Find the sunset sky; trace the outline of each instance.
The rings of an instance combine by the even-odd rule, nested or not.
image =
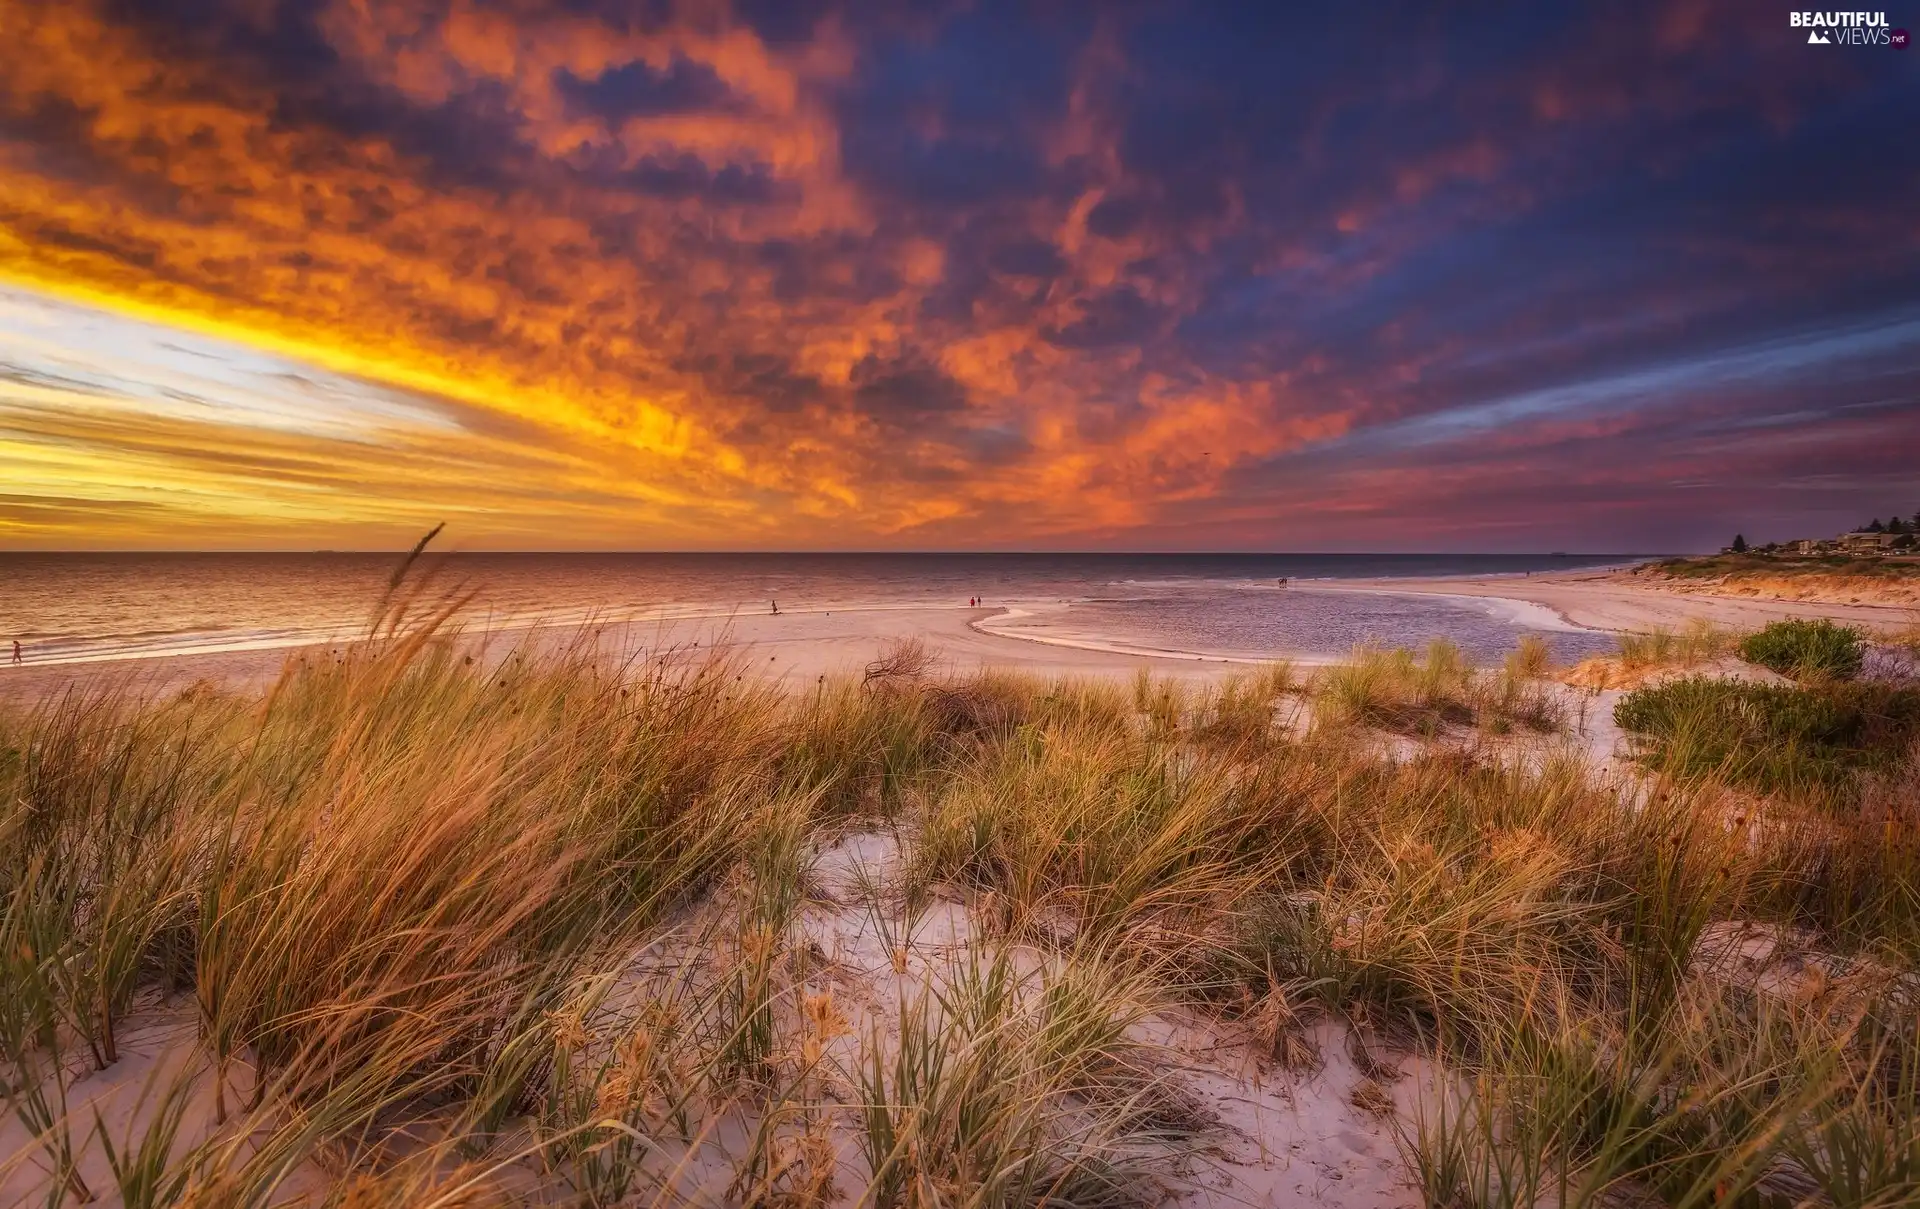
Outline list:
[[[7,0],[0,4],[0,548],[396,548],[439,520],[464,548],[1666,551],[1830,532],[1920,504],[1920,51],[1807,43],[1783,4],[1367,5],[655,3],[650,0]],[[1920,27],[1920,0],[1889,23]]]

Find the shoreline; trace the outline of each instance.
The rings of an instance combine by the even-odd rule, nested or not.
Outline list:
[[[718,649],[777,680],[795,685],[855,673],[895,642],[922,642],[946,670],[1007,669],[1063,676],[1130,676],[1144,669],[1185,677],[1217,678],[1280,660],[1311,667],[1337,663],[1343,653],[1197,649],[1133,641],[1067,625],[1074,601],[1013,598],[988,607],[917,601],[837,601],[786,608],[777,614],[684,603],[616,619],[576,613],[566,619],[480,616],[452,633],[486,651],[523,644],[552,645],[585,638],[621,658]],[[1304,580],[1264,590],[1441,598],[1487,610],[1515,627],[1599,635],[1681,627],[1695,618],[1734,629],[1754,629],[1778,619],[1825,617],[1878,632],[1912,623],[1913,611],[1896,605],[1831,604],[1683,592],[1634,582],[1611,569],[1589,567],[1567,572]],[[227,688],[260,688],[272,682],[290,660],[315,657],[361,638],[358,634],[327,639],[295,636],[93,654],[63,654],[0,667],[0,699],[35,700],[89,679],[120,678],[161,690],[207,682]]]

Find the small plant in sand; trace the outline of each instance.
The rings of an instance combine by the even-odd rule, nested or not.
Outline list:
[[[870,1194],[876,1207],[938,1203],[941,1189],[966,1190],[980,1204],[1141,1205],[1157,1197],[1155,1171],[1186,1149],[1181,1139],[1203,1124],[1167,1088],[1126,1032],[1150,1010],[1151,986],[1090,955],[1049,971],[1027,972],[1010,949],[965,951],[930,986],[902,998],[887,1041],[868,1044],[857,1078],[862,1104],[861,1149],[871,1175]]]
[[[1552,648],[1546,639],[1536,634],[1526,634],[1521,636],[1514,651],[1509,653],[1504,663],[1504,669],[1508,676],[1516,680],[1536,680],[1544,677],[1552,670],[1554,662]]]

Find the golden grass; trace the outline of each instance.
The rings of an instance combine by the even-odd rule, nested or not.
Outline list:
[[[1732,654],[1743,636],[1702,618],[1692,618],[1678,631],[1663,627],[1619,635],[1617,655],[1590,657],[1567,669],[1547,670],[1544,674],[1571,687],[1593,690],[1630,689],[1660,680],[1677,670],[1695,668]]]
[[[1362,730],[1552,724],[1540,651],[1478,673],[1451,648],[1368,653],[1307,683],[1280,667],[1212,689],[933,675],[923,652],[893,651],[866,677],[784,697],[709,652],[624,664],[564,643],[489,652],[430,626],[398,628],[334,661],[297,663],[258,701],[202,691],[156,702],[110,687],[79,691],[0,722],[0,1042],[8,1104],[27,1147],[4,1176],[45,1204],[117,1194],[126,1205],[453,1204],[1147,1204],[1209,1126],[1168,1063],[1135,1040],[1136,1025],[1171,1007],[1246,1023],[1273,1055],[1316,1013],[1442,1060],[1450,1076],[1404,1131],[1410,1177],[1433,1204],[1718,1204],[1787,1190],[1845,1205],[1907,1204],[1920,1186],[1920,840],[1893,811],[1813,816],[1776,802],[1755,818],[1710,783],[1616,793],[1572,759],[1497,762],[1455,747],[1394,762]],[[95,1127],[68,1095],[92,1070],[124,1063],[125,1024],[169,1004],[192,1018],[191,1056],[126,1134]],[[832,961],[804,940],[803,917],[828,908],[868,910],[894,964],[889,1004],[861,1030]],[[848,828],[902,836],[901,878],[835,908],[812,888],[813,854]],[[1710,954],[1701,937],[1732,920],[1799,937],[1808,974],[1782,993]],[[937,892],[960,895],[973,934],[938,963],[911,936]],[[1280,725],[1303,693],[1310,728]]]
[[[1547,733],[1560,728],[1565,720],[1559,701],[1536,681],[1552,666],[1548,649],[1537,638],[1522,644],[1498,671],[1478,672],[1454,643],[1435,638],[1420,657],[1403,648],[1388,650],[1364,646],[1356,649],[1349,661],[1324,671],[1314,702],[1316,722],[1326,727],[1367,726],[1432,737],[1447,727],[1475,726],[1498,734],[1520,727]]]

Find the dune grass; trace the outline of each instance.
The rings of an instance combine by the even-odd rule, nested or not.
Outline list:
[[[1434,639],[1420,656],[1403,648],[1358,647],[1347,662],[1325,670],[1315,700],[1316,719],[1325,726],[1360,725],[1431,737],[1447,727],[1476,726],[1498,734],[1520,727],[1546,733],[1557,729],[1565,722],[1558,699],[1535,681],[1550,667],[1550,654],[1543,641],[1529,637],[1497,671],[1478,672],[1457,646],[1446,639]]]
[[[1484,673],[1442,643],[1419,656],[1373,651],[1309,681],[1277,667],[1214,688],[934,674],[924,652],[896,649],[863,676],[783,695],[711,651],[615,661],[588,645],[541,640],[498,651],[434,626],[429,615],[331,659],[297,662],[258,700],[203,690],[152,700],[123,684],[88,687],[0,720],[0,1057],[18,1151],[0,1177],[39,1203],[219,1206],[541,1204],[1146,1205],[1160,1202],[1213,1126],[1142,1025],[1175,1010],[1307,1063],[1306,1021],[1346,1021],[1371,1080],[1393,1081],[1391,1053],[1423,1055],[1443,1072],[1402,1131],[1410,1186],[1432,1206],[1557,1203],[1900,1205],[1920,1191],[1919,819],[1810,811],[1788,794],[1756,806],[1711,774],[1621,793],[1572,758],[1500,759],[1474,744],[1504,726],[1551,726],[1539,650]],[[81,1097],[131,1062],[127,1027],[171,1011],[190,1024],[127,1124],[97,1118]],[[838,835],[899,836],[899,877],[840,903],[817,885],[814,861]],[[808,939],[807,919],[831,911],[869,912],[881,957],[860,979]],[[1727,956],[1726,928],[1758,928],[1799,959],[1783,985]],[[1466,737],[1396,761],[1366,739],[1366,727]],[[961,902],[964,941],[936,949],[915,938],[940,895]]]
[[[1618,639],[1621,663],[1628,669],[1644,669],[1674,666],[1689,667],[1718,658],[1734,650],[1739,639],[1737,635],[1707,620],[1693,617],[1679,632],[1662,626],[1643,632],[1622,634]]]

